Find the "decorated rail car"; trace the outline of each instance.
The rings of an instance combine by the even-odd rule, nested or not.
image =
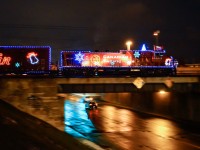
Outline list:
[[[0,74],[44,74],[48,74],[50,69],[51,55],[51,48],[48,46],[0,46]]]
[[[51,48],[48,46],[0,46],[0,74],[8,75],[12,74],[17,75],[44,75],[55,76],[78,77],[92,77],[101,76],[105,77],[120,76],[170,76],[176,74],[176,66],[177,62],[171,56],[167,56],[164,49],[147,50],[144,47],[140,50],[121,50],[118,52],[98,52],[82,50],[71,51],[62,51],[60,59],[60,65],[58,70],[54,69],[52,70],[50,63],[51,63]]]
[[[173,57],[166,55],[166,51],[162,49],[156,50],[149,50],[144,49],[140,50],[121,50],[118,52],[103,52],[81,51],[61,51],[61,71],[64,76],[90,76],[88,77],[95,76],[170,76],[176,74],[176,67]]]

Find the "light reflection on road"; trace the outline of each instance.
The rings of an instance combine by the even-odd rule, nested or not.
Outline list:
[[[102,105],[103,112],[102,110],[100,115],[101,115],[103,118],[101,123],[105,132],[115,132],[117,129],[117,132],[122,131],[128,131],[132,130],[131,124],[134,120],[134,118],[132,114],[131,114],[129,110],[123,109],[119,109],[115,107],[111,106],[105,106],[107,105],[103,106]]]
[[[154,133],[162,137],[169,138],[173,136],[179,134],[177,133],[181,132],[179,128],[176,128],[176,127],[175,123],[172,122],[168,120],[165,120],[157,118],[150,118],[152,119],[148,119],[149,124],[148,128],[149,126],[149,129],[153,131],[153,133]]]
[[[92,132],[95,128],[92,123],[90,119],[89,120],[88,115],[85,109],[85,105],[84,103],[76,102],[77,103],[70,101],[66,100],[64,103],[64,113],[65,131],[68,133],[76,137],[83,137],[87,134]]]
[[[71,95],[65,100],[45,98],[37,100],[29,100],[21,102],[22,101],[18,101],[12,104],[23,110],[51,124],[57,128],[70,134],[76,138],[84,138],[92,141],[104,148],[116,150],[135,150],[139,149],[168,150],[191,150],[200,149],[200,131],[189,126],[184,126],[183,124],[179,124],[169,120],[140,113],[133,112],[133,111],[109,105],[104,102],[99,102],[99,108],[96,110],[85,110],[85,103],[83,103],[80,97]]]
[[[153,117],[149,115],[141,114],[125,109],[99,103],[99,108],[96,110],[91,110],[89,111],[85,110],[85,104],[79,100],[73,101],[66,100],[64,108],[65,108],[64,117],[65,115],[65,131],[70,134],[76,137],[81,138],[86,138],[100,145],[100,146],[111,147],[115,149],[125,149],[129,150],[140,149],[146,149],[179,150],[196,149],[200,149],[200,141],[199,137],[187,132],[180,128],[177,124],[172,121],[166,119]]]

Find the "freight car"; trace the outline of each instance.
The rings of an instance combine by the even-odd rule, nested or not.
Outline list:
[[[24,74],[49,74],[50,69],[51,55],[51,48],[48,46],[0,46],[0,73],[1,75],[10,74],[17,74],[21,75]]]

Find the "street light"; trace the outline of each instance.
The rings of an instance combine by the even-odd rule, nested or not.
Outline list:
[[[158,35],[159,37],[160,31],[158,30],[154,32],[153,35],[155,36],[156,40],[156,45],[157,47],[159,43],[158,39]]]
[[[132,41],[127,41],[126,44],[127,46],[127,50],[130,50],[130,46],[132,45]]]

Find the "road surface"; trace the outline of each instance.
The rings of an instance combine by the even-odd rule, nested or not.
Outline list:
[[[110,149],[133,150],[145,149],[150,150],[195,150],[200,149],[200,129],[194,125],[187,123],[179,123],[166,119],[157,117],[150,115],[138,113],[123,108],[119,108],[111,105],[99,103],[99,108],[96,110],[85,110],[85,104],[80,100],[75,101],[65,100],[65,131],[77,138],[85,138],[91,140],[99,145],[104,148]]]

